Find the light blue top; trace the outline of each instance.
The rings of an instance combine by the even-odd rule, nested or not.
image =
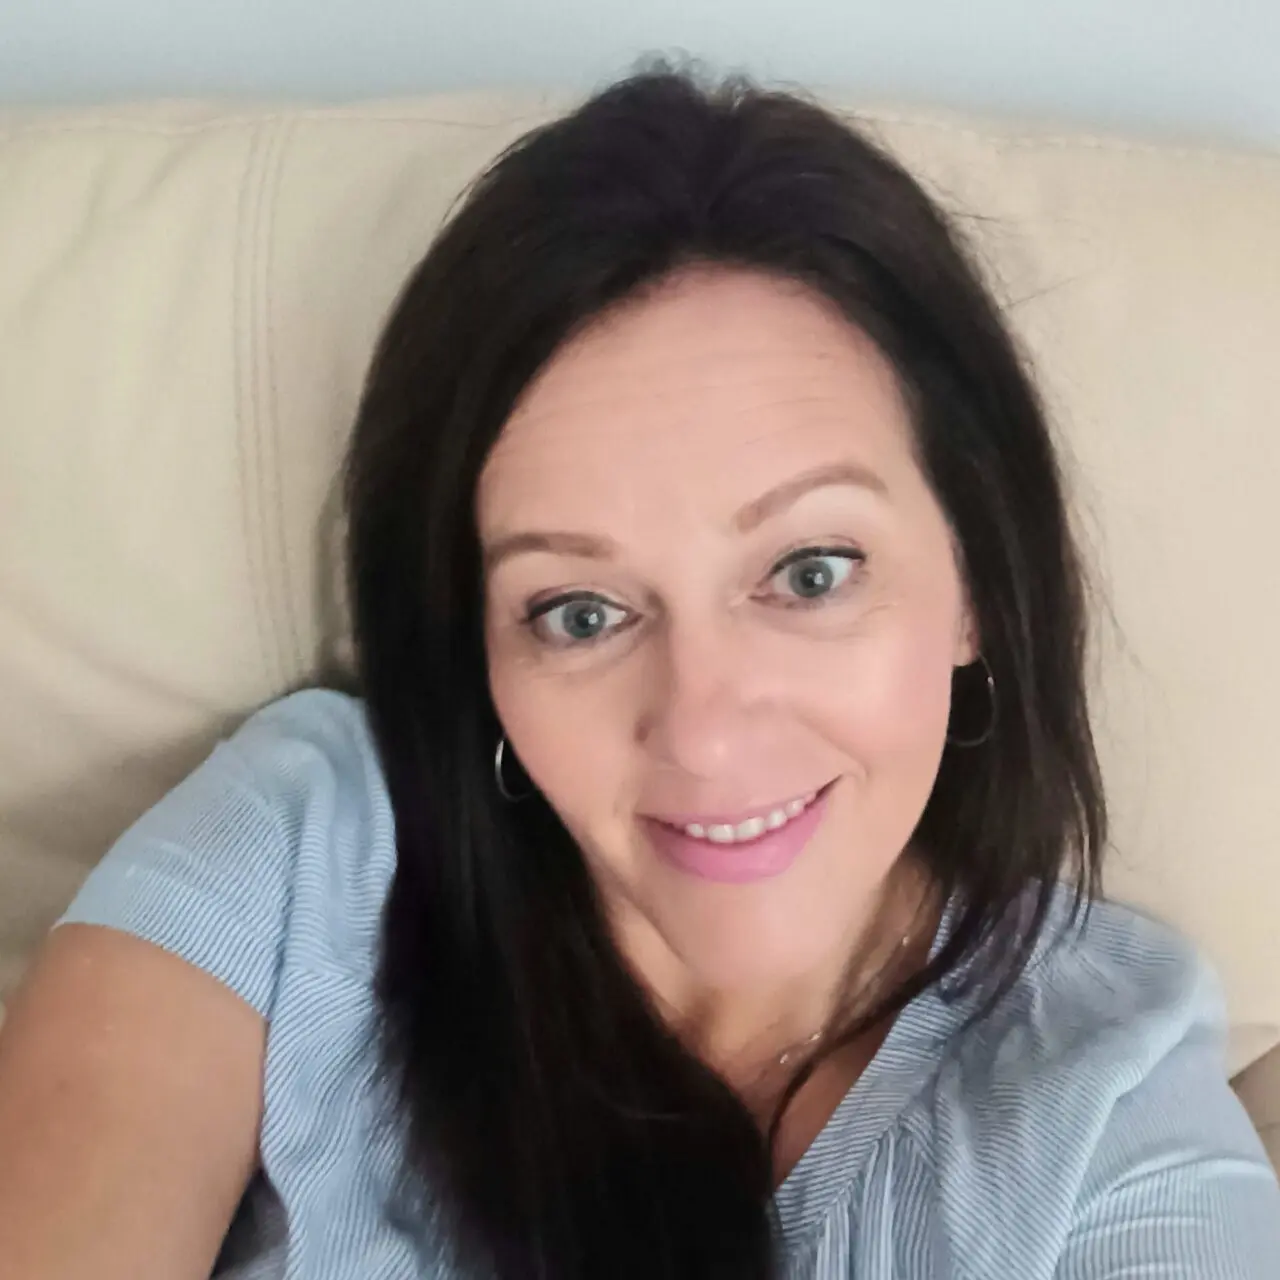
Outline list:
[[[969,1008],[928,992],[905,1009],[873,1062],[775,1195],[787,1280],[1271,1280],[1280,1275],[1280,1191],[1256,1135],[1225,1081],[1223,1009],[1214,980],[1187,944],[1164,928],[1119,906],[1099,904],[1083,929],[1040,951],[1010,995],[985,1022],[958,1032]],[[257,714],[124,836],[90,878],[64,919],[117,927],[173,951],[228,985],[268,1019],[261,1177],[252,1186],[224,1251],[223,1274],[253,1280],[419,1280],[448,1276],[431,1228],[396,1195],[398,1130],[381,1121],[372,987],[381,911],[394,866],[393,816],[360,701],[330,692],[310,691],[288,697]]]

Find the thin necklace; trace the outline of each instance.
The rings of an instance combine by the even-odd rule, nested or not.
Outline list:
[[[790,1046],[777,1057],[776,1064],[779,1068],[787,1066],[811,1047],[819,1042],[827,1032],[827,1027],[822,1027],[805,1039]],[[908,933],[903,935],[894,954],[899,955],[906,949],[911,941],[912,935]],[[883,983],[884,969],[871,990],[878,995],[878,985]]]
[[[819,1029],[803,1041],[796,1044],[781,1053],[777,1059],[777,1066],[786,1067],[791,1061],[820,1040],[824,1034],[824,1029]]]

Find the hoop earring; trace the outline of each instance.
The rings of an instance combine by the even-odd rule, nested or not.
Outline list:
[[[503,770],[505,755],[505,736],[500,735],[497,745],[494,760],[494,774],[496,787],[501,797],[509,803],[516,803],[527,798],[529,793],[515,794],[508,789],[504,781]]]
[[[948,745],[961,749],[971,749],[985,744],[993,735],[996,723],[997,711],[996,691],[994,677],[989,664],[983,655],[979,655],[977,661],[981,663],[985,671],[985,681],[990,709],[987,726],[982,734],[974,738],[956,738],[949,731],[945,740]]]

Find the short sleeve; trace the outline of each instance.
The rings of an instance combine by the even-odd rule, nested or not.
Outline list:
[[[1090,1162],[1070,1233],[1054,1280],[1272,1280],[1280,1271],[1280,1187],[1256,1132],[1226,1079],[1223,1051],[1223,1020],[1215,981],[1205,968],[1198,993],[1197,1013],[1181,1038],[1134,1087],[1117,1099]]]
[[[129,829],[91,873],[59,923],[86,923],[124,931],[161,947],[214,976],[265,1017],[270,1018],[294,917],[299,883],[329,901],[311,912],[317,918],[333,917],[340,910],[344,867],[335,864],[335,848],[358,848],[360,840],[350,835],[367,814],[371,766],[361,742],[364,721],[354,698],[313,689],[293,695],[261,710],[214,750],[200,766]]]

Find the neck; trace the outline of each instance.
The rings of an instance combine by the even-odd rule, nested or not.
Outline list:
[[[832,1022],[839,1004],[839,965],[833,965],[822,970],[767,989],[732,990],[700,988],[696,983],[673,983],[667,995],[659,994],[658,1003],[671,1026],[690,1050],[734,1084],[751,1082],[769,1067],[778,1065],[781,1058],[802,1057]]]
[[[808,972],[777,982],[731,987],[706,985],[663,946],[635,948],[647,962],[636,967],[661,1013],[689,1049],[726,1079],[747,1101],[777,1096],[809,1055],[821,1049],[824,1035],[838,1032],[869,1011],[926,961],[938,918],[936,904],[923,879],[904,866],[901,873],[890,878],[853,937]],[[858,1046],[853,1047],[852,1058],[859,1058]]]

